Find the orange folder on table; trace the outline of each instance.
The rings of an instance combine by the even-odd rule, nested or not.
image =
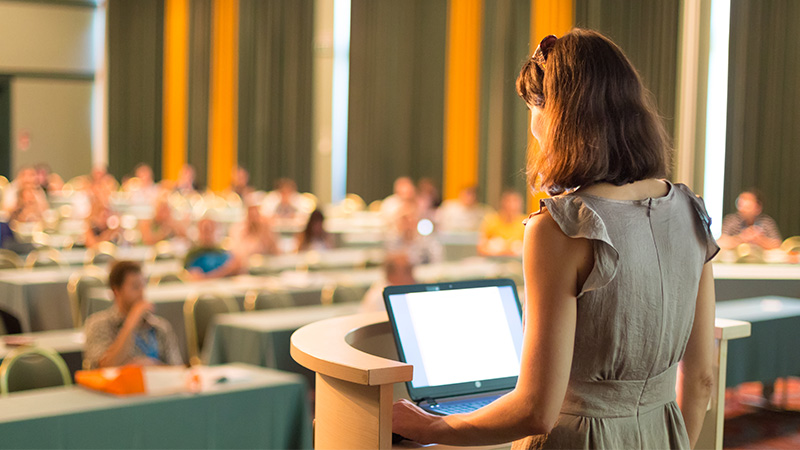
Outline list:
[[[140,394],[145,392],[142,367],[138,365],[128,365],[119,367],[91,370],[80,370],[75,373],[75,377],[76,383],[91,389],[118,395]]]

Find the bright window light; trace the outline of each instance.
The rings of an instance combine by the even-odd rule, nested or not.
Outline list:
[[[709,58],[705,154],[704,186],[703,195],[708,212],[712,219],[711,230],[714,236],[720,236],[722,217],[726,146],[728,76],[729,52],[730,0],[712,0],[711,11]]]
[[[334,0],[334,37],[333,41],[334,55],[332,87],[333,91],[332,95],[331,168],[332,172],[331,177],[332,182],[331,199],[333,203],[338,203],[346,197],[347,173],[348,110],[349,92],[349,65],[351,10],[351,0]]]

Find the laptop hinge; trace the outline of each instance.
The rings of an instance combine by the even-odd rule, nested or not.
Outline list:
[[[438,404],[435,399],[434,399],[430,397],[425,397],[421,399],[419,403],[421,403],[425,402],[430,405],[434,406],[438,405]]]

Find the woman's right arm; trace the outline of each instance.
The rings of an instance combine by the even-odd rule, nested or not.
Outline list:
[[[699,437],[714,384],[713,363],[714,347],[715,296],[712,263],[708,262],[704,265],[699,285],[696,303],[695,317],[692,329],[680,367],[678,402],[683,415],[691,446],[694,449]]]

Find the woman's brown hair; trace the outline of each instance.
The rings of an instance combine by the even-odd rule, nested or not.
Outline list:
[[[530,107],[536,106],[543,109],[543,133],[540,152],[529,151],[527,168],[528,182],[532,189],[541,189],[554,196],[568,190],[601,182],[622,185],[643,179],[666,176],[670,150],[666,133],[654,106],[635,69],[619,47],[603,35],[592,30],[574,29],[554,42],[547,55],[545,68],[530,58],[524,65],[517,80],[517,91]]]

